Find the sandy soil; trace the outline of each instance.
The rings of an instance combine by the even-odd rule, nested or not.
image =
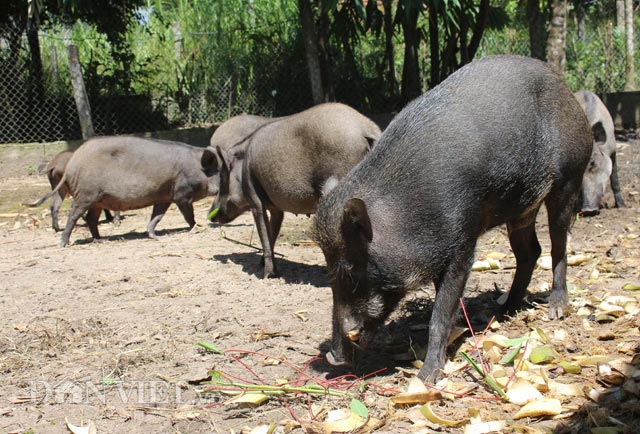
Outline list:
[[[240,432],[242,428],[294,418],[310,418],[308,397],[274,399],[256,408],[222,404],[222,398],[199,396],[197,383],[213,368],[249,381],[257,376],[273,385],[277,378],[296,378],[295,367],[320,380],[340,374],[313,358],[327,351],[331,328],[331,292],[321,251],[309,241],[310,218],[287,215],[277,247],[280,278],[262,281],[259,251],[224,238],[260,246],[249,214],[222,229],[204,224],[210,200],[200,201],[195,208],[200,230],[192,234],[174,205],[159,225],[159,240],[149,240],[144,233],[151,210],[128,211],[120,227],[105,222],[99,227],[105,241],[92,244],[87,226],[76,227],[68,249],[58,248],[60,236],[51,230],[47,207],[33,210],[18,205],[48,192],[48,183],[42,175],[0,179],[0,433],[67,433],[65,419],[78,426],[94,421],[98,433]],[[621,289],[625,283],[640,283],[640,143],[623,143],[618,157],[627,209],[605,209],[598,217],[577,220],[572,230],[571,250],[593,258],[582,265],[568,268],[572,300],[615,294],[634,295]],[[407,375],[396,368],[416,372],[409,361],[399,361],[397,355],[424,344],[433,291],[431,287],[410,295],[365,355],[357,376],[388,368],[368,380],[367,387],[353,391],[382,422],[376,432],[417,432],[398,410],[390,411],[389,399],[375,392],[375,385],[403,389]],[[630,358],[638,349],[638,318],[622,317],[606,324],[574,314],[563,321],[547,321],[544,303],[544,288],[551,280],[551,271],[537,268],[531,286],[533,306],[501,324],[500,333],[513,337],[526,333],[532,327],[567,330],[566,341],[555,348],[560,353],[609,354]],[[482,329],[496,308],[497,289],[508,290],[515,263],[501,227],[481,237],[476,256],[480,259],[495,251],[507,254],[499,270],[472,273],[465,299],[473,324]],[[567,414],[563,419],[550,421],[528,420],[522,424],[583,433],[591,422],[586,414],[613,415],[635,429],[640,418],[637,396],[623,400],[603,399],[591,404],[583,397],[563,400]],[[510,408],[496,402],[464,399],[439,404],[438,411],[452,416],[473,404],[486,417],[509,418]],[[212,354],[195,345],[206,341],[224,350],[236,349],[260,354]],[[319,397],[313,401],[329,409],[348,406],[349,398]],[[539,219],[539,237],[545,253],[550,253],[544,213]],[[584,370],[580,380],[597,384],[594,371]],[[467,335],[449,348],[453,358]],[[595,267],[603,275],[594,281],[588,278]],[[453,428],[440,428],[444,432],[458,432]],[[284,360],[276,365],[269,358]]]

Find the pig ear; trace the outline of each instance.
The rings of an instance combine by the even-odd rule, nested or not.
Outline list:
[[[599,142],[603,143],[606,142],[607,137],[602,122],[597,122],[592,126],[592,130],[595,142]]]
[[[201,159],[201,165],[203,170],[207,176],[211,176],[218,168],[218,163],[217,158],[214,152],[210,148],[206,148],[203,153]]]
[[[216,151],[221,164],[221,168],[223,168],[227,169],[227,162],[226,160],[224,151],[221,149],[219,145],[217,146],[216,147]]]
[[[367,205],[360,199],[354,198],[348,200],[344,207],[342,214],[342,233],[349,256],[354,260],[366,259],[367,255],[367,245],[373,238],[373,232],[371,229],[371,220],[369,220],[369,214],[367,211]]]

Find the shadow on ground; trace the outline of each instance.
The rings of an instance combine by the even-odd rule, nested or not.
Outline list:
[[[427,294],[404,301],[401,305],[393,319],[380,329],[367,349],[361,354],[359,364],[353,369],[332,367],[324,360],[316,362],[311,366],[319,372],[326,372],[329,379],[340,375],[353,374],[360,377],[369,375],[375,371],[379,375],[388,375],[398,367],[409,368],[414,368],[412,364],[413,360],[423,360],[426,354],[426,348],[428,340],[428,327],[433,306],[433,297]],[[488,291],[464,299],[465,307],[471,315],[470,319],[473,329],[477,331],[484,330],[494,315],[498,312],[500,307],[495,301],[498,297],[494,291]],[[448,347],[447,357],[453,359],[464,339],[458,339]],[[331,342],[327,340],[318,347],[323,356],[330,350]],[[464,317],[460,313],[456,326],[467,327]],[[461,336],[468,336],[469,332]]]
[[[285,258],[278,257],[276,253],[275,264],[278,273],[278,277],[282,278],[286,283],[299,284],[309,284],[318,287],[326,287],[330,285],[328,276],[324,266],[300,263],[291,261]],[[254,252],[223,254],[213,255],[213,259],[222,263],[226,263],[230,262],[241,266],[243,272],[257,277],[262,278],[263,272],[262,257],[261,252]]]

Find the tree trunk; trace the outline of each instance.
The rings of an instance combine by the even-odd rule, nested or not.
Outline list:
[[[34,89],[36,101],[41,101],[44,95],[43,78],[42,74],[43,70],[39,40],[38,35],[38,26],[31,17],[27,24],[27,38],[30,51],[31,64],[30,67],[30,77],[32,89]]]
[[[402,14],[401,18],[404,40],[404,59],[402,77],[401,99],[405,104],[421,94],[418,54],[419,40],[419,34],[417,28],[417,23],[419,14],[419,10],[418,6],[410,5],[401,2],[398,6],[398,12]]]
[[[323,87],[321,71],[319,57],[317,40],[313,15],[310,0],[298,0],[299,10],[307,64],[308,69],[313,101],[314,105],[324,102]]]
[[[69,65],[75,100],[82,132],[83,139],[87,139],[95,135],[94,130],[89,102],[85,87],[78,55],[78,48],[74,45],[68,45]]]
[[[392,0],[383,0],[384,16],[385,48],[385,60],[387,72],[387,82],[389,94],[392,100],[395,100],[397,93],[397,86],[395,72],[395,64],[394,51],[393,36],[394,32],[392,10]]]
[[[635,91],[636,89],[635,77],[634,42],[633,4],[633,0],[625,0],[625,25],[626,47],[626,51],[625,60],[626,64],[625,73],[626,77],[625,82],[625,91]]]
[[[545,23],[540,7],[540,0],[527,0],[526,14],[529,32],[529,39],[531,56],[538,59],[545,60],[545,46],[544,42],[546,38],[544,25]]]
[[[625,27],[625,0],[616,0],[616,27],[619,31],[623,31]]]
[[[553,0],[552,5],[552,13],[549,34],[547,42],[547,61],[556,72],[563,77],[566,58],[566,22],[568,7],[567,0]]]
[[[585,13],[583,6],[578,6],[576,12],[575,11],[576,16],[577,26],[577,36],[580,41],[585,41],[586,36],[586,32]]]
[[[440,82],[440,69],[439,34],[437,14],[434,8],[429,8],[429,38],[431,67],[430,76],[430,87],[433,88]]]
[[[328,12],[325,8],[320,8],[320,17],[318,25],[319,31],[318,40],[318,51],[322,83],[323,97],[323,102],[331,101],[335,101],[335,94],[333,74],[333,69],[329,52],[329,21]]]
[[[488,21],[490,6],[489,0],[481,0],[480,2],[478,14],[474,28],[472,38],[469,44],[468,51],[469,61],[473,60],[476,54],[480,44],[485,29]]]

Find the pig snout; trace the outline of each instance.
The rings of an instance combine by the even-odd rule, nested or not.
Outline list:
[[[600,211],[598,208],[584,208],[580,210],[580,215],[585,217],[589,217],[599,215]]]
[[[330,351],[326,355],[326,359],[329,364],[336,367],[343,366],[347,366],[349,367],[356,366],[358,363],[360,353],[363,348],[351,341],[348,339],[341,339],[340,343],[334,342]]]
[[[334,354],[333,349],[326,354],[326,359],[327,361],[330,365],[338,367],[343,366],[353,366],[353,363],[351,363],[347,361],[340,355],[339,356]]]
[[[344,323],[334,331],[332,339],[332,347],[326,356],[328,363],[334,366],[354,366],[357,364],[361,351],[365,349],[368,341],[367,336],[368,336],[362,328],[350,323],[350,321],[344,321]]]

